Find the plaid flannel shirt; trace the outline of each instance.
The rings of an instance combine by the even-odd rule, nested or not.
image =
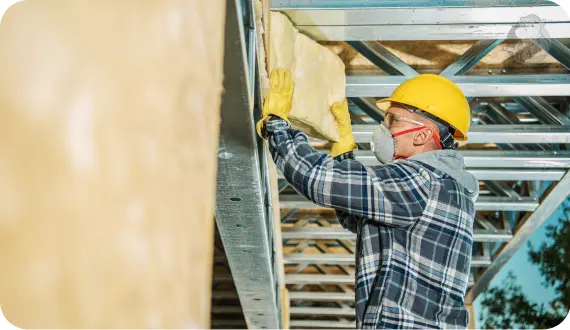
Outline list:
[[[467,290],[472,251],[473,222],[475,213],[474,203],[465,188],[460,185],[450,176],[418,161],[402,160],[386,165],[367,167],[355,160],[352,152],[341,155],[335,158],[319,152],[310,146],[306,135],[290,127],[286,121],[273,116],[266,128],[271,153],[277,166],[295,190],[318,205],[334,208],[341,226],[357,234],[356,267],[355,289],[356,293],[356,324],[358,328],[467,328],[470,314],[464,306],[464,297]]]

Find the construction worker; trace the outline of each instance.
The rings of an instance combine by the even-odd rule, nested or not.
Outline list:
[[[306,135],[290,126],[288,115],[291,108],[294,88],[289,71],[278,69],[270,76],[270,90],[263,107],[263,117],[257,124],[258,134],[268,139],[270,151],[277,166],[295,190],[318,205],[335,209],[337,217],[343,227],[357,234],[356,265],[356,324],[358,328],[467,328],[470,314],[464,306],[470,268],[475,210],[474,203],[479,193],[477,180],[466,171],[463,159],[454,149],[458,146],[453,140],[466,140],[470,122],[470,109],[465,96],[454,83],[441,76],[426,74],[417,76],[401,84],[389,98],[378,101],[377,106],[384,111],[384,120],[374,133],[372,139],[372,150],[382,165],[367,167],[354,159],[355,141],[352,131],[347,101],[333,104],[331,110],[337,120],[341,138],[333,143],[330,155],[324,155],[310,146]]]

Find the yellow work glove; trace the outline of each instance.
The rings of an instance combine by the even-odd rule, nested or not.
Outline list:
[[[331,110],[336,119],[338,126],[340,138],[338,141],[333,143],[330,154],[331,156],[335,157],[340,155],[357,149],[352,131],[350,115],[346,98],[343,102],[336,102],[331,106]]]
[[[262,113],[262,118],[256,125],[257,132],[261,138],[265,138],[262,134],[267,118],[271,115],[277,116],[290,123],[288,119],[288,115],[292,107],[292,101],[294,89],[294,84],[291,78],[291,74],[290,70],[278,69],[271,72],[270,77],[270,90],[264,101]]]

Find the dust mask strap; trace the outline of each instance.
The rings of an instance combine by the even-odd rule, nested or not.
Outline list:
[[[422,130],[423,129],[427,127],[425,126],[422,126],[418,127],[406,130],[393,134],[393,137],[395,137]],[[432,134],[432,138],[440,150],[443,149],[442,144],[441,144],[439,135],[435,132]],[[402,156],[398,157],[397,155],[394,157],[399,158],[407,158]]]

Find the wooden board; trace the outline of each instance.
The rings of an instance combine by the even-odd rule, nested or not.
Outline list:
[[[0,237],[0,303],[7,319],[19,328],[209,328],[217,141],[222,87],[225,1],[141,0],[46,0],[19,2],[4,15],[0,32]]]

